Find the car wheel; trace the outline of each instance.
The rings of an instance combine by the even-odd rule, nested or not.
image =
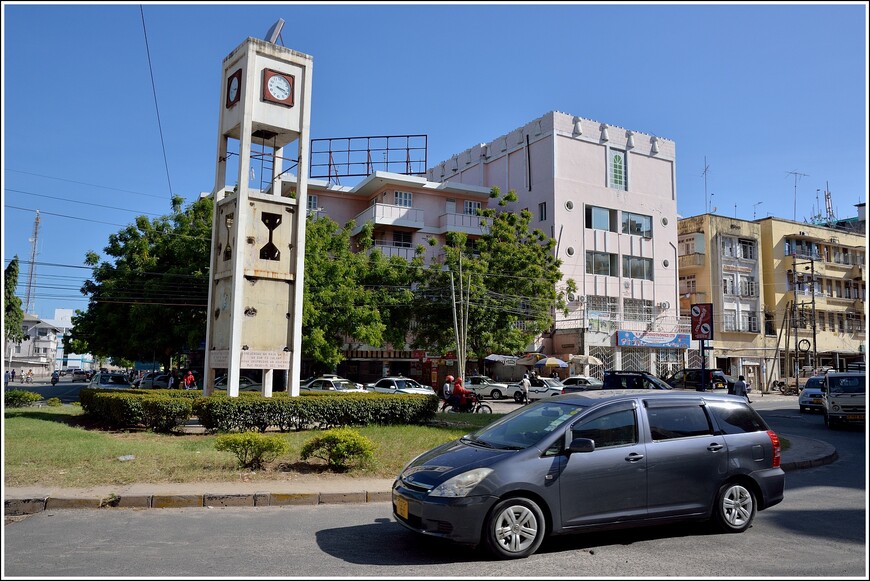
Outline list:
[[[495,505],[486,520],[484,527],[484,543],[492,554],[501,559],[514,559],[527,557],[534,553],[542,543],[546,528],[543,513],[538,505],[529,499],[518,497],[504,500]]]
[[[731,482],[722,486],[717,494],[714,517],[718,528],[724,532],[737,533],[745,531],[751,524],[756,512],[756,502],[753,492],[743,484]]]
[[[499,389],[495,389],[490,393],[490,397],[494,400],[499,400],[502,398],[502,394]]]
[[[523,401],[523,398],[522,393],[518,392],[514,394],[514,398],[515,402],[520,403],[524,402]]]

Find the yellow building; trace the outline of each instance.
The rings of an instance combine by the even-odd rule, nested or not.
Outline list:
[[[712,304],[714,336],[705,346],[707,351],[706,368],[719,368],[732,376],[743,375],[756,386],[769,385],[771,381],[808,375],[825,366],[844,371],[848,365],[866,361],[865,296],[866,236],[861,222],[859,230],[802,223],[772,217],[751,221],[707,214],[679,220],[678,232],[680,315],[689,318],[691,304]],[[687,367],[700,367],[701,357],[698,343],[694,341],[688,356]]]

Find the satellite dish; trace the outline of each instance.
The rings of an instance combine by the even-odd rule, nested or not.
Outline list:
[[[280,18],[271,26],[266,34],[265,40],[270,43],[274,44],[279,37],[284,24],[284,20]]]

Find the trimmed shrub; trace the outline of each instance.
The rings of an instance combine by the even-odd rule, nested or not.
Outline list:
[[[52,397],[46,401],[46,405],[54,407],[61,406],[63,405],[61,400],[60,399],[56,397]]]
[[[142,407],[143,419],[145,426],[155,432],[169,433],[181,425],[185,424],[192,414],[192,399],[181,397],[170,397],[157,395],[148,397],[142,398]]]
[[[363,464],[371,460],[374,454],[374,444],[367,438],[350,428],[338,428],[328,430],[305,443],[301,451],[301,458],[305,461],[312,457],[319,458],[326,461],[329,467],[336,470],[347,470],[351,464]]]
[[[289,444],[283,437],[276,435],[265,435],[258,432],[245,432],[241,433],[218,435],[215,440],[215,448],[219,451],[230,451],[237,457],[240,467],[256,470],[261,468],[263,463],[270,462],[280,455],[289,451]]]
[[[4,392],[4,403],[5,407],[10,408],[29,407],[34,403],[41,400],[42,396],[36,393],[24,390],[10,390]]]

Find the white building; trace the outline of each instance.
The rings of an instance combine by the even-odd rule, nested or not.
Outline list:
[[[55,368],[55,356],[60,335],[60,330],[52,324],[31,314],[25,314],[22,323],[22,329],[26,337],[23,341],[15,343],[11,342],[6,342],[4,357],[5,368],[16,373],[16,380],[32,369],[35,379],[47,379]]]
[[[557,312],[555,330],[533,347],[545,353],[565,358],[573,354],[591,354],[603,360],[604,366],[571,370],[595,374],[607,369],[640,369],[660,375],[682,366],[690,340],[688,326],[680,324],[677,296],[678,280],[675,143],[659,137],[558,112],[551,112],[508,133],[456,154],[427,171],[429,180],[516,191],[519,199],[513,210],[527,208],[536,219],[531,223],[557,240],[557,257],[562,260],[564,279],[574,278],[580,292],[570,299],[569,317]]]
[[[65,353],[62,337],[70,333],[73,326],[71,320],[74,313],[74,309],[55,309],[53,319],[46,319],[46,322],[54,326],[59,330],[54,365],[54,369],[61,370],[77,368],[87,369],[89,370],[94,369],[94,363],[93,356],[89,354]]]

